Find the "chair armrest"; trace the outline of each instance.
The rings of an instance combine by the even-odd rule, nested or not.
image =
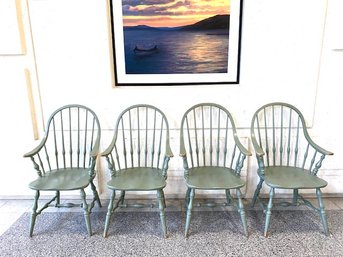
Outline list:
[[[265,155],[265,153],[261,147],[259,145],[256,140],[255,136],[253,135],[252,134],[251,138],[254,149],[257,156],[261,157]]]
[[[110,154],[112,151],[115,145],[116,139],[116,135],[115,135],[112,140],[110,144],[101,154],[102,157],[104,157]]]
[[[186,157],[186,151],[184,143],[183,135],[181,135],[180,140],[180,149],[179,156],[182,157]]]
[[[326,150],[323,148],[315,144],[315,145],[312,146],[317,150],[319,150],[317,151],[325,155],[334,155],[334,153],[330,151]]]
[[[315,143],[314,142],[306,132],[305,134],[306,138],[311,146],[317,151],[321,153],[321,154],[328,155],[333,155],[333,152],[331,152],[327,150],[326,150]]]
[[[23,157],[28,158],[26,157],[31,157],[38,153],[43,147],[46,141],[46,137],[44,137],[41,141],[39,145],[29,152],[23,155]]]
[[[170,158],[174,157],[174,155],[170,147],[169,143],[167,143],[166,150],[166,156]]]
[[[235,135],[235,142],[237,146],[243,155],[244,154],[246,156],[251,156],[252,154],[249,150],[244,147],[240,141],[237,135]]]
[[[101,142],[97,141],[94,146],[91,152],[90,151],[90,156],[93,157],[97,157],[99,154],[100,143]]]

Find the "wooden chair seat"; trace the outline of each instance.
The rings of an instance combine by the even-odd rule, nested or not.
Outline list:
[[[240,179],[240,177],[235,175],[234,170],[229,168],[223,167],[200,167],[194,168],[189,169],[189,174],[186,180],[187,186],[190,188],[205,189],[209,190],[230,189],[234,189],[243,187],[245,185],[244,181]]]
[[[162,171],[160,169],[152,168],[140,167],[142,168],[131,168],[122,170],[118,172],[116,176],[112,177],[110,181],[107,184],[108,188],[113,190],[136,191],[145,191],[161,189],[165,187],[166,183],[165,179],[162,175]]]
[[[271,187],[275,188],[292,189],[308,189],[321,188],[326,187],[328,183],[324,180],[316,176],[310,174],[308,170],[295,167],[278,166],[265,167],[265,173],[264,177],[265,179],[265,183]]]
[[[74,190],[78,189],[85,188],[89,185],[90,181],[89,176],[89,169],[85,168],[81,168],[77,169],[77,168],[70,169],[61,169],[52,171],[44,176],[40,177],[29,184],[29,187],[34,190],[56,191],[57,190]]]

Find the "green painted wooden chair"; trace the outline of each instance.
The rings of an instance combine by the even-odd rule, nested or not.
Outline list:
[[[165,199],[163,190],[166,185],[167,173],[169,160],[173,155],[169,143],[169,126],[166,118],[162,111],[153,106],[140,104],[132,106],[124,110],[119,116],[116,122],[114,136],[110,145],[101,155],[106,158],[111,175],[111,180],[107,183],[107,187],[112,191],[107,213],[104,232],[104,237],[107,237],[110,221],[113,213],[119,207],[145,207],[145,205],[137,203],[129,204],[124,204],[125,192],[134,191],[156,191],[159,205],[161,223],[164,237],[166,237],[167,231],[165,217]],[[122,191],[119,199],[115,202],[116,191]]]
[[[100,137],[101,133],[99,121],[95,113],[90,109],[81,105],[66,105],[53,112],[48,121],[45,134],[39,145],[32,151],[24,155],[32,160],[34,167],[38,174],[38,178],[30,183],[29,187],[36,191],[30,224],[30,236],[32,236],[37,215],[41,214],[43,210],[51,206],[60,207],[68,207],[79,206],[83,208],[88,235],[92,234],[90,218],[90,213],[96,201],[101,208],[99,196],[93,181],[96,175],[95,167],[99,149]],[[60,198],[60,191],[80,190],[81,196],[82,204],[66,203],[61,205]],[[40,196],[40,191],[56,191],[55,195],[39,209],[38,201]],[[90,185],[94,196],[92,202],[87,204],[85,189]]]
[[[264,234],[267,237],[275,189],[291,189],[293,196],[292,202],[283,202],[279,205],[286,206],[296,206],[304,204],[319,212],[323,225],[325,234],[328,235],[329,233],[322,197],[321,189],[327,185],[327,182],[316,176],[326,155],[332,155],[332,153],[320,147],[312,141],[308,133],[304,118],[300,111],[292,105],[285,103],[271,103],[263,106],[256,111],[252,119],[251,128],[251,137],[253,146],[255,150],[258,164],[258,173],[260,180],[257,186],[252,202],[253,207],[258,199],[263,182],[270,188],[269,199],[268,206],[264,207],[261,201],[257,201],[265,211],[266,215]],[[318,207],[316,207],[309,201],[303,198],[298,191],[302,189],[315,189],[318,201]]]
[[[195,193],[195,190],[224,190],[226,197],[225,207],[232,204],[237,209],[240,214],[245,236],[248,235],[246,219],[244,206],[242,200],[241,188],[245,186],[245,182],[239,177],[246,158],[250,153],[241,143],[238,137],[233,119],[230,113],[223,107],[217,104],[211,103],[202,103],[194,106],[187,110],[184,115],[181,122],[180,141],[180,155],[183,159],[184,170],[184,174],[187,186],[186,199],[187,217],[186,215],[185,237],[187,237],[189,230]],[[235,190],[236,194],[237,200],[231,196],[230,190]],[[220,203],[207,203],[210,208]]]

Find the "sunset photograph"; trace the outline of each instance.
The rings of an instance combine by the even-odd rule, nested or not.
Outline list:
[[[232,9],[231,2],[239,3],[239,0],[124,0],[120,1],[113,1],[116,7],[112,9],[117,13],[121,12],[116,18],[120,15],[121,19],[115,25],[117,29],[117,35],[122,35],[122,37],[117,36],[116,47],[122,49],[124,60],[124,67],[121,71],[127,75],[181,75],[224,74],[234,74],[237,70],[229,68],[230,50],[230,40],[232,36],[231,27],[232,22],[231,13]]]

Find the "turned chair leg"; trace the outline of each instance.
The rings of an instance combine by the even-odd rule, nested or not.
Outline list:
[[[32,237],[33,232],[35,224],[36,218],[38,214],[37,213],[38,205],[38,201],[40,194],[39,190],[37,190],[34,198],[34,202],[32,210],[31,218],[30,223],[30,227],[29,236]]]
[[[185,200],[185,208],[187,209],[189,203],[190,197],[191,188],[187,188]]]
[[[294,206],[298,205],[298,196],[299,196],[298,192],[299,190],[298,189],[294,189],[293,192],[293,205],[296,205]]]
[[[112,215],[114,211],[114,207],[113,206],[116,194],[115,190],[113,190],[112,193],[109,204],[108,209],[108,211],[106,217],[105,226],[103,235],[106,239],[108,231]]]
[[[121,190],[120,203],[122,206],[124,203],[125,197],[125,193],[127,193],[123,190],[122,192]]]
[[[59,207],[60,203],[60,191],[57,190],[56,193],[56,202],[55,207]]]
[[[165,199],[163,190],[161,189],[162,190],[157,190],[157,195],[159,203],[160,215],[161,224],[164,237],[165,239],[167,236],[167,229],[166,225],[165,210],[166,205],[165,204]]]
[[[91,226],[90,215],[88,208],[88,205],[86,199],[86,195],[84,189],[81,189],[80,192],[82,201],[82,205],[84,212],[84,216],[86,224],[87,230],[90,237],[92,234]]]
[[[269,200],[266,211],[266,218],[265,223],[264,236],[267,237],[268,235],[268,231],[270,220],[271,215],[271,211],[273,204],[273,198],[275,191],[275,189],[273,188],[270,189]]]
[[[320,188],[317,188],[316,191],[319,207],[319,212],[323,226],[324,231],[325,235],[329,236],[329,232],[327,220],[324,208],[324,204],[322,198],[322,194]]]
[[[241,219],[243,226],[244,233],[247,237],[248,236],[247,223],[246,218],[245,211],[241,195],[242,195],[241,191],[238,187],[236,190],[236,192],[238,200],[238,212],[240,213]]]
[[[193,202],[195,193],[195,189],[193,187],[190,191],[189,198],[190,196],[189,202],[187,208],[186,222],[185,229],[185,237],[189,236],[188,235],[190,224],[192,212]]]
[[[225,190],[226,196],[227,204],[230,205],[232,201],[231,194],[230,195],[230,190],[228,189]]]

